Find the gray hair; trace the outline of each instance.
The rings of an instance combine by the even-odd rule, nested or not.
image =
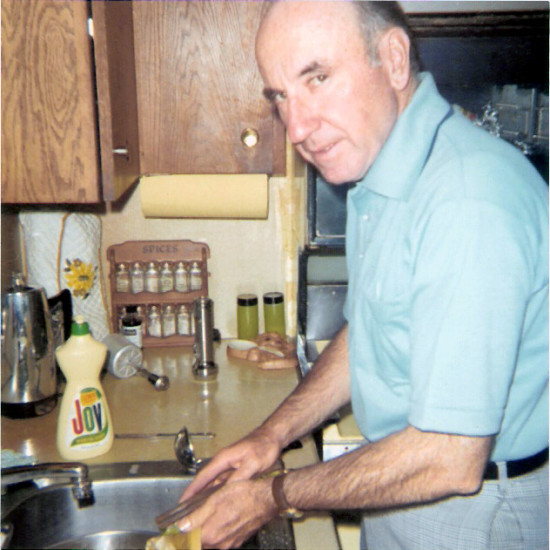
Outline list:
[[[395,27],[401,28],[408,36],[411,44],[410,49],[410,66],[412,75],[416,75],[420,69],[420,65],[416,46],[414,38],[406,17],[398,2],[383,0],[376,1],[356,0],[351,1],[355,9],[360,30],[364,39],[367,53],[372,64],[377,64],[380,62],[378,54],[378,36],[390,28]]]

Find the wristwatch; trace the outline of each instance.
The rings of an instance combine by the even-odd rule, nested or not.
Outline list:
[[[283,487],[284,479],[287,473],[287,470],[283,470],[274,477],[272,483],[272,492],[274,499],[279,511],[279,516],[291,519],[298,519],[303,516],[303,512],[291,506],[285,496]]]

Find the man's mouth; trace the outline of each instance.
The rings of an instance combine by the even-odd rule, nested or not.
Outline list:
[[[326,159],[330,155],[337,144],[337,142],[333,142],[323,147],[319,147],[308,151],[314,161],[322,161]]]

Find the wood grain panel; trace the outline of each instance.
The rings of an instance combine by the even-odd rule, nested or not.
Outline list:
[[[57,0],[23,1],[19,0],[2,0],[2,41],[1,50],[2,76],[2,202],[26,203],[71,202],[78,203],[99,201],[98,165],[91,43],[87,31],[88,3],[82,0],[65,1]]]
[[[260,2],[134,2],[134,25],[142,173],[232,173],[249,172],[274,173],[273,150],[279,155],[275,168],[280,169],[280,160],[284,155],[284,137],[280,124],[274,118],[269,105],[262,96],[262,83],[254,58],[254,40],[264,3]],[[260,141],[256,148],[248,149],[241,143],[240,134],[248,127],[258,130]],[[275,146],[274,133],[279,139]]]
[[[133,36],[132,3],[128,0],[112,2],[101,0],[91,0],[94,25],[94,48],[96,83],[97,90],[103,197],[105,201],[115,201],[139,178],[139,149],[136,87]],[[126,155],[112,153],[116,149],[127,149]]]

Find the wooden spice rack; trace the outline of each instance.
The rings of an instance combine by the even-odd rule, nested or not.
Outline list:
[[[199,297],[208,295],[208,277],[207,260],[210,256],[210,251],[207,244],[185,240],[164,240],[162,241],[129,241],[119,244],[111,245],[107,250],[107,257],[110,267],[109,276],[111,299],[111,319],[113,331],[118,332],[120,311],[127,306],[140,306],[146,310],[153,306],[158,306],[160,311],[167,305],[173,305],[175,311],[182,304],[188,306],[192,317],[192,304]],[[166,292],[149,292],[145,291],[137,293],[117,291],[116,278],[118,265],[124,263],[130,269],[135,262],[140,262],[145,269],[151,261],[160,266],[165,261],[175,266],[179,261],[189,266],[196,261],[200,267],[201,273],[201,290],[188,290],[184,292],[174,290]],[[146,317],[142,322],[145,328],[143,336],[143,347],[186,346],[192,346],[194,342],[194,334],[184,335],[179,334],[157,337],[148,335]]]

